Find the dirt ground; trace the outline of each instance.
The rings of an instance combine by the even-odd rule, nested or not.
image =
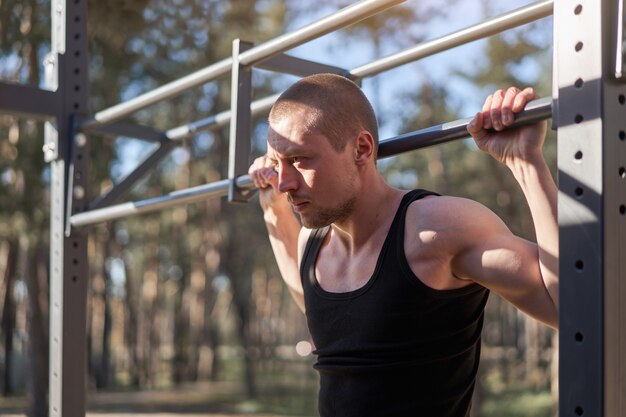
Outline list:
[[[241,390],[232,384],[224,383],[201,383],[170,389],[156,390],[137,392],[110,392],[89,394],[86,417],[236,417],[301,417],[297,415],[279,414],[268,414],[259,401],[246,400]],[[24,398],[14,398],[9,401],[0,397],[0,417],[25,417],[26,402]]]

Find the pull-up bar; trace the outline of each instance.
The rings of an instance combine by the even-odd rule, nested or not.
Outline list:
[[[481,39],[485,38],[512,28],[526,24],[551,15],[553,11],[553,0],[545,0],[519,8],[486,21],[416,46],[351,70],[350,74],[356,78],[362,78],[372,76],[404,64],[411,62]]]
[[[390,55],[348,71],[348,75],[355,80],[373,76],[402,65],[434,55],[440,52],[491,36],[500,32],[526,24],[551,15],[553,11],[553,0],[545,0],[519,8],[486,21],[420,44],[408,49]],[[213,116],[168,130],[165,135],[169,140],[178,140],[189,137],[200,131],[214,129],[227,125],[231,118],[231,111],[224,111]],[[255,101],[251,103],[252,115],[256,115],[269,110],[279,95],[274,95]]]
[[[249,66],[298,46],[310,40],[332,32],[374,15],[406,0],[364,0],[344,8],[335,13],[292,32],[283,35],[252,48],[240,55],[238,64]],[[79,129],[87,130],[113,122],[160,101],[173,97],[198,86],[226,75],[230,73],[234,63],[232,58],[227,58],[200,70],[127,101],[96,113],[94,117],[82,123]]]
[[[73,215],[70,219],[70,226],[79,227],[101,222],[117,219],[131,215],[151,212],[174,206],[196,202],[212,197],[227,196],[230,182],[227,178],[219,181],[170,193],[165,195],[135,202],[124,203]],[[408,133],[380,142],[378,154],[379,158],[389,157],[397,154],[467,137],[467,126],[472,118],[466,118],[455,121]],[[552,114],[552,98],[548,97],[529,102],[523,111],[516,115],[516,120],[511,127],[516,127],[550,118]],[[234,180],[240,189],[249,189],[253,188],[252,180],[247,174]]]

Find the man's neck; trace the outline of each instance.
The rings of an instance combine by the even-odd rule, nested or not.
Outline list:
[[[376,179],[362,184],[366,184],[358,195],[353,211],[349,217],[341,221],[332,224],[333,234],[346,248],[351,253],[356,252],[371,242],[372,237],[380,233],[386,233],[392,221],[402,197],[405,191],[394,188],[387,184],[379,174]]]

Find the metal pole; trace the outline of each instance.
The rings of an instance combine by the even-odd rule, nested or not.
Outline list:
[[[252,65],[262,60],[276,55],[300,45],[308,41],[352,24],[376,14],[385,9],[405,1],[406,0],[362,0],[331,15],[321,19],[293,32],[291,32],[259,45],[240,55],[239,64],[246,65]],[[81,124],[80,129],[85,130],[113,122],[160,101],[173,97],[193,88],[223,76],[230,74],[234,60],[230,57],[191,74],[127,101],[96,113],[92,119],[87,120]]]
[[[181,205],[204,200],[210,197],[220,197],[228,195],[229,183],[228,178],[216,182],[170,193],[165,195],[135,202],[131,202],[85,212],[77,214],[71,217],[70,222],[72,227],[79,227],[141,213],[151,212],[177,205]],[[445,142],[463,138],[468,136],[466,128],[471,118],[467,118],[409,133],[380,142],[378,156],[382,158],[409,151]],[[524,111],[517,115],[513,127],[546,119],[551,117],[551,98],[549,97],[529,102]],[[248,174],[235,179],[237,188],[242,189],[253,189],[253,184]]]
[[[354,69],[350,71],[351,75],[357,78],[369,77],[404,64],[418,60],[452,48],[494,35],[503,31],[529,23],[552,14],[553,10],[553,0],[545,0],[517,9],[484,22],[435,39]]]
[[[165,195],[135,202],[130,202],[107,207],[100,209],[89,211],[74,215],[70,220],[72,227],[78,227],[124,217],[131,215],[156,211],[178,205],[187,204],[204,200],[208,198],[228,196],[230,182],[227,178],[216,182],[169,193]],[[248,175],[236,179],[237,188],[243,189],[252,188],[252,181]]]
[[[485,22],[466,28],[454,33],[420,44],[416,46],[355,68],[349,71],[350,78],[359,79],[373,76],[385,71],[435,54],[449,49],[491,36],[502,31],[521,26],[552,14],[553,6],[553,0],[548,0],[529,5],[507,13]],[[214,116],[169,130],[165,133],[169,139],[178,140],[189,137],[200,131],[215,129],[226,125],[230,122],[231,112],[225,111]],[[269,110],[279,95],[274,95],[252,102],[252,114],[255,115]]]
[[[419,130],[388,139],[380,142],[378,152],[378,158],[381,159],[409,151],[423,148],[448,142],[468,137],[467,126],[473,118],[469,117]],[[533,123],[550,118],[552,114],[552,97],[548,97],[532,101],[527,104],[523,112],[516,115],[514,127]]]
[[[251,117],[252,75],[252,71],[240,63],[232,66],[231,91],[231,108],[234,112],[231,117],[230,129],[228,177],[230,184],[228,198],[228,202],[247,202],[245,190],[239,189],[236,185],[235,179],[247,172],[249,166],[251,151],[251,132],[252,128]],[[233,43],[233,59],[235,60],[251,48],[251,44],[235,39]]]
[[[168,139],[173,140],[180,140],[192,136],[200,131],[209,130],[223,127],[229,124],[232,116],[232,111],[228,110],[207,118],[168,130],[165,134]],[[253,102],[251,105],[251,116],[253,117],[270,110],[273,105],[280,95],[279,93]]]
[[[66,234],[70,215],[84,210],[88,189],[89,154],[87,141],[84,135],[75,135],[75,121],[87,108],[88,62],[87,33],[87,1],[53,0],[51,4],[52,35],[51,52],[46,62],[46,84],[49,89],[56,91],[56,121],[45,123],[45,160],[50,163],[50,279],[49,386],[49,417],[84,417],[86,408],[87,342],[87,294],[89,270],[86,231],[78,230],[70,236]]]
[[[615,79],[615,57],[618,28],[624,21],[617,21],[622,0],[577,0],[555,2],[554,31],[555,59],[553,63],[557,102],[554,119],[558,122],[559,244],[560,303],[559,326],[559,416],[587,416],[626,417],[626,225],[626,84]]]
[[[319,20],[299,30],[280,36],[247,51],[241,54],[239,60],[241,65],[253,65],[265,59],[278,54],[313,39],[355,23],[365,18],[376,14],[394,5],[404,2],[406,0],[379,0],[371,1],[363,0],[345,8],[325,18]]]

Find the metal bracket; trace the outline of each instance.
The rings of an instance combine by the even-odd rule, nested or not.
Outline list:
[[[614,23],[615,27],[613,33],[615,34],[614,59],[615,70],[614,75],[617,80],[626,81],[626,0],[617,0],[613,6],[617,9],[614,15]]]
[[[72,231],[70,221],[71,215],[84,211],[87,207],[88,198],[86,189],[87,183],[85,179],[86,175],[86,166],[85,162],[88,142],[85,134],[77,131],[76,117],[72,116],[71,130],[68,135],[68,159],[69,163],[66,168],[66,201],[65,224],[65,236],[70,238]]]
[[[58,135],[56,127],[52,125],[53,121],[47,121],[44,126],[45,133],[44,138],[44,143],[42,150],[44,154],[44,159],[47,164],[57,159],[59,155],[58,150]],[[58,86],[58,70],[57,66],[59,62],[58,55],[51,52],[47,54],[44,60],[45,81],[46,87],[52,90],[56,90]]]
[[[251,78],[252,72],[251,68],[247,68],[240,64],[239,57],[240,53],[251,48],[253,44],[236,39],[233,42],[233,59],[231,89],[231,113],[230,132],[229,165],[228,177],[230,182],[228,197],[228,202],[247,202],[251,194],[237,187],[236,178],[247,173],[251,149],[251,108],[250,110],[252,91]]]
[[[352,77],[349,70],[335,66],[316,62],[296,57],[286,54],[281,54],[270,58],[255,65],[255,67],[267,70],[300,76],[302,77],[315,74],[324,73],[331,73],[341,75],[348,78]]]

